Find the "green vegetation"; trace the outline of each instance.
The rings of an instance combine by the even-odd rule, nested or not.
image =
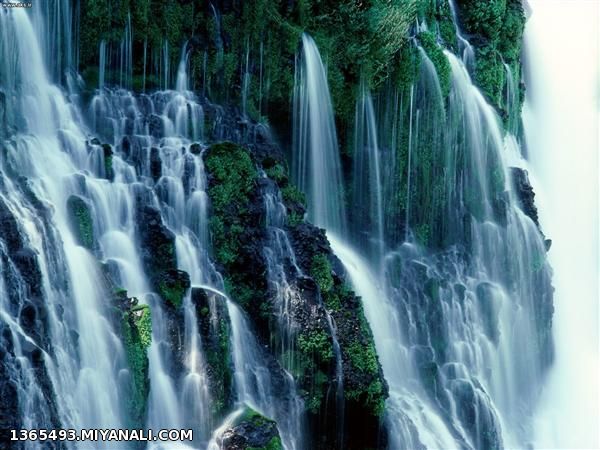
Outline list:
[[[207,381],[210,388],[211,398],[210,408],[214,419],[221,419],[226,415],[233,402],[233,372],[232,351],[230,343],[231,326],[225,298],[200,288],[192,288],[191,300],[195,307],[201,348],[205,357]]]
[[[308,355],[315,355],[320,362],[329,362],[333,357],[333,350],[331,338],[325,331],[319,330],[313,330],[299,335],[297,341],[299,350]]]
[[[278,184],[282,184],[287,182],[288,177],[287,176],[287,172],[285,168],[282,163],[277,163],[271,166],[265,166],[265,161],[263,161],[263,167],[267,176],[273,180]]]
[[[476,57],[475,80],[491,103],[499,110],[506,124],[515,118],[510,115],[519,115],[524,92],[519,92],[517,111],[509,111],[503,101],[503,91],[506,85],[504,63],[509,65],[517,86],[520,79],[521,67],[519,58],[521,53],[522,37],[525,24],[525,17],[521,0],[460,0],[458,3],[461,22],[466,32],[476,37],[473,41],[476,45]]]
[[[80,66],[89,85],[95,87],[98,79],[99,44],[102,39],[115,50],[119,47],[129,20],[132,28],[133,70],[131,85],[137,89],[154,89],[159,86],[161,75],[148,67],[145,78],[142,54],[161,55],[168,44],[169,67],[177,67],[182,45],[188,40],[192,88],[198,89],[201,85],[214,102],[239,104],[242,100],[242,87],[246,87],[246,110],[251,117],[259,120],[268,116],[272,125],[283,130],[287,128],[294,77],[294,61],[302,33],[306,31],[315,38],[328,69],[327,73],[338,123],[350,125],[354,116],[354,101],[361,78],[375,89],[395,76],[403,53],[408,47],[408,32],[417,15],[417,6],[422,0],[391,1],[385,0],[372,0],[368,2],[319,0],[304,0],[293,2],[282,0],[261,0],[215,4],[215,11],[210,2],[177,0],[167,2],[156,0],[82,0],[80,26]],[[120,74],[109,67],[105,76],[107,83],[119,83]],[[436,14],[448,30],[445,12],[442,8]],[[443,35],[449,39],[451,34],[446,30]]]
[[[92,218],[90,208],[86,201],[80,197],[72,194],[67,201],[67,212],[69,217],[69,221],[75,238],[78,244],[92,250],[94,246],[94,231]]]
[[[250,427],[256,431],[260,430],[261,431],[255,435],[259,442],[248,442],[249,445],[245,447],[245,450],[283,450],[283,446],[276,427],[276,422],[262,415],[250,407],[246,406],[245,410],[239,418],[234,422],[234,429],[239,426],[243,426],[245,430]],[[269,440],[263,445],[262,445],[267,438]],[[258,446],[255,444],[261,444]]]
[[[329,292],[333,289],[334,283],[331,266],[327,257],[325,254],[316,254],[313,258],[311,269],[311,275],[319,287],[322,295]]]
[[[293,202],[298,203],[302,205],[306,205],[306,198],[304,193],[299,190],[296,186],[292,185],[288,185],[281,189],[283,200],[287,202]]]
[[[216,259],[226,267],[234,263],[238,256],[240,244],[240,237],[244,230],[243,223],[248,214],[247,210],[250,192],[254,188],[258,174],[247,150],[232,143],[227,142],[214,145],[208,150],[205,159],[206,167],[210,175],[209,195],[213,209],[214,214],[210,221],[210,226],[215,252]]]
[[[178,309],[181,305],[184,297],[187,290],[190,286],[189,276],[185,272],[179,271],[175,271],[164,275],[158,284],[158,292],[165,301],[166,301]]]
[[[437,74],[443,99],[447,97],[450,91],[451,83],[451,69],[447,58],[444,54],[442,48],[437,44],[435,35],[430,32],[421,32],[418,36],[420,42],[427,55],[435,67]]]
[[[251,213],[251,198],[257,186],[258,173],[247,149],[229,142],[212,145],[205,153],[205,163],[209,179],[208,194],[212,203],[213,215],[210,220],[210,228],[216,261],[222,266],[226,291],[245,309],[254,314],[265,314],[260,308],[266,295],[264,291],[266,287],[257,282],[249,269],[244,248],[252,238],[247,234],[257,232],[257,217]]]
[[[385,388],[372,334],[361,307],[360,309],[359,320],[361,333],[352,340],[342,349],[347,356],[354,370],[358,373],[363,375],[363,384],[350,386],[345,391],[345,397],[349,400],[359,401],[373,415],[379,417],[383,415],[385,407],[385,400],[387,397],[387,389]]]
[[[256,183],[257,173],[256,169],[247,150],[235,144],[228,142],[213,145],[208,151],[205,160],[206,167],[214,181],[209,189],[209,193],[215,214],[225,213],[228,208],[241,207],[248,201],[248,195]]]
[[[127,406],[129,412],[130,424],[134,428],[142,427],[145,422],[145,418],[147,406],[147,397],[149,393],[150,384],[148,376],[148,360],[146,351],[151,342],[152,336],[152,322],[150,309],[148,305],[136,305],[122,315],[121,328],[124,346],[131,377],[130,390]]]

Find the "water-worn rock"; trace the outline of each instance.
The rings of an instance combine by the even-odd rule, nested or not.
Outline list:
[[[177,264],[175,250],[175,235],[164,225],[159,211],[155,207],[144,205],[138,205],[137,212],[137,227],[140,238],[142,261],[153,287],[170,306],[177,308],[181,305],[183,297],[190,286],[189,275],[185,272],[177,269]]]
[[[513,187],[519,201],[519,205],[526,215],[532,219],[535,224],[539,227],[539,221],[537,208],[535,204],[535,194],[532,186],[529,180],[528,172],[523,169],[511,166],[510,171],[513,183]]]
[[[231,325],[225,298],[213,291],[200,288],[193,288],[191,292],[191,300],[195,308],[199,332],[201,337],[200,341],[207,365],[208,381],[212,398],[211,409],[216,417],[222,416],[226,410],[233,405],[233,366],[230,341]]]
[[[221,437],[221,448],[224,450],[283,450],[276,422],[263,416],[251,408],[247,407],[237,419],[232,426],[224,431]]]
[[[77,243],[91,250],[93,250],[95,243],[93,223],[90,207],[84,199],[76,195],[71,195],[67,201],[67,212],[69,216],[69,223],[75,239]]]
[[[213,207],[211,230],[218,265],[231,298],[246,311],[261,340],[280,360],[292,362],[288,370],[292,370],[306,405],[313,441],[309,444],[313,448],[341,447],[355,449],[385,446],[381,425],[387,387],[378,360],[369,326],[364,316],[360,300],[348,285],[342,264],[333,254],[323,231],[303,221],[303,196],[290,183],[279,150],[271,152],[275,145],[263,135],[260,143],[243,147],[230,143],[214,144],[204,153],[209,185],[208,193]],[[283,261],[287,282],[293,292],[286,307],[286,326],[279,318],[278,292],[269,276],[268,250],[273,245],[271,231],[263,226],[267,222],[266,197],[281,198],[288,214],[285,226],[291,247],[284,250]],[[335,321],[343,373],[344,399],[337,397],[336,358],[331,320]],[[295,343],[281,356],[280,336],[287,336]],[[335,430],[339,423],[336,414],[344,409],[344,430]],[[254,125],[247,121],[240,133],[227,136],[244,140],[243,130]],[[262,169],[269,178],[259,177],[257,169]],[[301,272],[292,268],[291,260],[295,260]],[[343,434],[344,442],[338,440]]]

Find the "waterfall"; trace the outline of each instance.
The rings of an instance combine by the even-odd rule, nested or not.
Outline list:
[[[105,84],[106,62],[106,42],[103,40],[101,40],[99,46],[99,74],[98,89],[101,90],[103,89]]]
[[[597,105],[592,105],[598,82],[598,20],[590,6],[542,6],[537,0],[527,31],[528,90],[523,127],[520,121],[520,66],[513,58],[495,65],[504,84],[497,111],[478,87],[481,41],[458,26],[464,13],[450,0],[436,30],[422,20],[409,40],[405,28],[382,46],[398,45],[403,80],[371,78],[367,66],[356,92],[354,122],[349,124],[349,154],[341,153],[335,124],[352,122],[334,109],[326,66],[315,41],[304,32],[296,58],[293,92],[286,92],[291,73],[275,73],[279,56],[291,52],[269,33],[254,32],[263,19],[242,8],[241,21],[252,21],[252,33],[231,33],[231,9],[223,4],[223,16],[210,1],[203,11],[174,3],[169,22],[189,13],[193,24],[163,35],[137,11],[119,10],[120,25],[111,30],[83,30],[87,42],[97,39],[85,58],[93,60],[88,87],[78,73],[78,2],[59,0],[0,10],[0,443],[9,429],[191,429],[194,442],[64,442],[64,450],[86,450],[90,445],[115,450],[221,449],[226,445],[294,450],[362,446],[394,449],[483,449],[597,446],[598,392],[598,216],[598,169]],[[269,128],[246,116],[280,108],[292,93],[292,174],[300,193],[288,177],[284,150],[274,143]],[[356,8],[356,16],[376,22],[378,13],[406,14],[389,1]],[[211,84],[220,93],[240,88],[235,105],[214,105],[208,98]],[[345,92],[357,72],[335,66]],[[556,270],[556,321],[553,329],[552,265]],[[265,6],[269,25],[289,22]],[[18,449],[42,450],[51,444],[30,441]],[[143,75],[142,92],[132,92],[135,77]],[[440,45],[454,28],[457,44]],[[253,438],[268,445],[238,443]],[[564,27],[568,37],[551,31]],[[316,27],[317,42],[325,35]]]
[[[474,85],[466,68],[470,58],[459,58],[446,50],[452,84],[446,101],[443,97],[436,68],[423,48],[418,47],[421,61],[420,75],[410,92],[410,107],[404,119],[408,130],[408,183],[416,188],[407,190],[407,226],[414,238],[380,256],[350,244],[354,238],[326,225],[328,237],[363,302],[390,391],[386,412],[392,448],[522,448],[532,442],[532,415],[538,392],[530,387],[541,385],[544,370],[552,360],[552,347],[547,326],[551,312],[550,273],[545,259],[546,245],[533,217],[526,216],[513,185],[516,174],[508,167],[512,153],[519,152],[514,136],[504,133],[499,117]],[[364,190],[356,189],[350,208],[372,208],[369,232],[376,236],[382,233],[377,219],[381,206],[380,193],[389,191],[377,167],[384,148],[392,146],[379,138],[375,114],[368,95],[363,91],[357,103],[357,167],[370,177],[371,200],[364,200]],[[295,146],[296,156],[303,158],[314,183],[328,183],[336,177],[335,166],[324,172],[324,165],[310,165],[314,157],[302,147]],[[322,85],[314,78],[305,87],[310,90]],[[424,245],[438,249],[433,254]],[[371,267],[384,267],[376,272]]]
[[[3,62],[22,79],[19,93],[23,101],[14,107],[15,114],[28,118],[22,125],[24,133],[8,144],[2,166],[3,194],[9,209],[23,228],[19,230],[21,240],[37,250],[37,260],[40,266],[41,290],[38,295],[45,297],[45,305],[36,307],[37,314],[47,314],[47,346],[41,360],[52,382],[51,387],[61,400],[56,406],[61,423],[73,428],[104,427],[123,427],[126,423],[118,393],[123,389],[121,373],[126,370],[123,347],[115,335],[105,300],[109,294],[103,289],[101,270],[92,254],[86,249],[78,245],[69,223],[66,199],[77,194],[77,183],[73,183],[73,175],[79,171],[75,164],[86,160],[86,149],[82,132],[77,126],[62,93],[48,81],[35,31],[25,11],[16,9],[9,14],[0,14],[1,26],[8,31],[7,37],[19,35],[17,53],[4,54]],[[7,174],[19,166],[20,174],[28,177],[32,194],[45,204],[55,205],[53,220],[36,220],[27,206],[30,201],[21,197],[21,191],[9,181]],[[50,274],[63,270],[65,274],[62,285],[52,285]],[[82,179],[91,193],[99,187],[100,181],[91,177]],[[26,412],[36,403],[21,406]],[[19,398],[34,398],[33,393]],[[28,54],[26,61],[18,56]],[[54,235],[54,244],[47,239]],[[62,248],[56,246],[62,239]],[[106,195],[118,193],[116,189]],[[14,337],[19,331],[13,328]]]
[[[548,255],[554,271],[556,321],[554,328],[556,347],[556,364],[551,370],[538,408],[535,440],[536,448],[598,448],[600,441],[598,434],[599,409],[598,312],[599,243],[598,204],[598,113],[597,96],[600,70],[598,64],[598,5],[593,2],[579,1],[570,3],[531,1],[532,13],[526,28],[525,74],[528,87],[523,116],[531,170],[534,177],[541,224],[554,240]],[[555,30],[559,24],[565,33],[556,34]]]
[[[332,104],[328,88],[326,72],[317,47],[313,39],[308,34],[302,34],[302,51],[296,62],[296,71],[294,91],[294,171],[297,184],[307,194],[309,220],[319,226],[338,231],[345,231],[345,223],[341,168]]]
[[[187,67],[188,60],[187,43],[185,43],[182,48],[181,56],[180,61],[178,67],[176,81],[176,90],[180,92],[184,92],[189,90],[188,82]]]
[[[384,225],[381,158],[382,149],[378,146],[377,127],[372,98],[363,81],[361,85],[361,93],[357,101],[355,123],[356,123],[353,180],[353,195],[352,204],[356,206],[358,211],[364,212],[358,220],[354,218],[360,214],[354,214],[353,220],[359,229],[359,233],[368,233],[369,229],[376,230],[374,236],[367,236],[368,242],[367,246],[380,260],[383,255],[384,247]]]
[[[301,441],[303,425],[301,419],[304,406],[302,401],[295,391],[295,383],[292,376],[286,372],[282,373],[276,380],[269,367],[265,353],[259,345],[242,312],[234,303],[228,300],[227,304],[233,332],[232,341],[235,372],[234,376],[238,395],[238,403],[242,405],[246,404],[268,417],[272,417],[277,421],[283,444],[286,450],[294,450],[303,448]]]
[[[131,14],[128,12],[126,25],[120,45],[119,75],[120,77],[119,82],[120,86],[131,90],[132,85],[133,63],[133,32],[131,22]]]

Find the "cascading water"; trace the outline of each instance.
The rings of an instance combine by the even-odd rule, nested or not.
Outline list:
[[[296,180],[300,188],[308,195],[309,219],[318,226],[341,232],[345,230],[345,222],[340,158],[331,100],[328,87],[326,72],[315,42],[308,34],[302,34],[302,54],[297,58],[294,94],[294,169]]]
[[[522,211],[512,183],[513,172],[509,171],[507,147],[516,142],[509,134],[505,139],[500,120],[470,79],[466,66],[469,45],[465,44],[465,62],[445,51],[451,70],[451,85],[448,99],[444,106],[436,69],[423,49],[419,48],[421,59],[421,76],[411,90],[409,116],[399,118],[408,122],[409,134],[408,171],[411,187],[407,192],[406,208],[407,228],[413,230],[414,238],[395,249],[388,249],[382,261],[369,253],[364,259],[348,243],[349,237],[328,228],[328,235],[333,249],[343,262],[358,293],[362,297],[390,390],[387,413],[392,448],[521,448],[532,441],[531,415],[537,392],[532,386],[540,386],[543,371],[551,359],[552,349],[546,323],[551,312],[548,268],[545,261],[545,243],[534,221]],[[310,171],[312,178],[333,179],[336,173],[323,174],[323,165]],[[357,114],[357,136],[363,136],[365,118]],[[375,180],[382,180],[375,164],[371,164],[367,174]],[[385,142],[375,146],[377,135],[367,140],[376,151],[390,146]],[[437,180],[430,196],[421,194],[431,179]],[[421,247],[427,242],[443,248],[434,254]],[[310,152],[324,148],[312,146],[300,154],[310,162]],[[374,192],[388,192],[386,186],[373,186]],[[386,267],[376,275],[368,267]],[[435,236],[444,236],[444,242],[435,244]],[[371,232],[378,234],[378,223],[373,223]],[[362,143],[359,150],[372,151]],[[381,201],[375,196],[375,207]],[[369,130],[378,130],[373,123]]]
[[[46,28],[33,29],[25,10],[1,14],[2,87],[23,101],[6,103],[7,123],[19,123],[19,134],[4,145],[0,198],[3,221],[8,221],[15,238],[0,245],[2,272],[15,275],[0,278],[2,326],[6,331],[1,345],[11,353],[2,360],[2,371],[18,382],[20,404],[13,428],[124,428],[132,425],[122,399],[131,397],[132,373],[126,361],[126,351],[118,338],[107,300],[114,294],[106,291],[106,271],[135,300],[150,307],[153,327],[148,354],[149,399],[145,425],[150,428],[193,428],[196,446],[208,442],[221,417],[213,411],[203,340],[199,329],[195,296],[199,291],[214,292],[208,304],[210,318],[223,313],[220,303],[227,302],[238,406],[246,404],[277,420],[285,449],[302,449],[304,404],[296,392],[294,379],[286,372],[274,372],[241,311],[221,294],[224,283],[209,259],[208,215],[210,210],[202,150],[203,108],[188,87],[188,53],[184,45],[174,89],[138,96],[122,89],[108,88],[105,74],[119,65],[120,86],[131,85],[131,25],[129,20],[116,64],[111,58],[109,48],[102,42],[99,86],[87,112],[82,114],[65,100],[60,89],[48,81],[38,43]],[[172,313],[155,293],[145,260],[149,257],[138,221],[165,222],[167,239],[172,235],[178,268],[188,272],[192,288],[182,302],[182,326],[174,326]],[[88,232],[94,236],[78,235],[69,214],[74,209],[89,211]],[[26,276],[28,257],[39,260],[38,285]],[[165,41],[160,76],[168,88],[168,48]],[[32,326],[43,317],[45,336],[38,341],[31,338]],[[148,449],[192,448],[182,443],[150,443]],[[16,185],[12,178],[16,169],[29,180]],[[181,337],[181,348],[173,355],[173,332]],[[89,138],[92,132],[111,145]],[[91,124],[91,131],[81,119],[87,115]],[[52,215],[46,205],[56,205]],[[33,442],[27,448],[42,448]]]
[[[0,430],[30,428],[173,428],[194,430],[193,443],[148,443],[147,450],[222,448],[243,419],[258,416],[276,449],[301,450],[314,446],[361,448],[347,436],[372,435],[364,441],[394,449],[476,449],[525,448],[531,445],[598,445],[591,419],[598,417],[597,406],[585,401],[597,387],[597,359],[589,342],[597,337],[596,324],[569,316],[564,300],[572,291],[589,300],[595,293],[565,281],[559,284],[558,366],[538,408],[538,395],[553,357],[551,272],[545,257],[550,243],[541,233],[520,144],[518,64],[501,64],[505,85],[499,103],[505,116],[502,121],[472,81],[477,53],[458,27],[460,11],[451,0],[447,20],[454,20],[456,56],[428,37],[443,31],[421,21],[401,54],[416,62],[409,86],[388,83],[370,92],[365,77],[357,96],[352,162],[346,196],[327,72],[314,40],[305,33],[296,63],[293,97],[293,172],[308,201],[306,205],[287,177],[284,159],[265,125],[252,122],[251,115],[269,110],[275,85],[272,35],[236,38],[238,62],[231,64],[230,16],[208,3],[201,19],[210,35],[206,44],[196,34],[175,40],[134,30],[139,11],[123,12],[119,29],[95,42],[93,56],[99,72],[89,92],[78,75],[78,2],[37,2],[32,11],[4,7],[0,13],[0,396]],[[250,164],[257,174],[241,214],[252,215],[252,242],[241,242],[237,263],[261,279],[234,298],[231,267],[219,259],[216,235],[237,199],[219,216],[217,199],[229,186],[216,181],[238,161],[210,165],[214,141],[227,139],[247,147]],[[552,186],[565,167],[558,144],[592,149],[592,137],[573,142],[558,131],[577,126],[554,114],[573,92],[583,98],[591,93],[582,89],[548,98],[534,91],[526,106],[526,136],[532,155],[552,149],[551,164],[534,157],[540,183],[577,218],[587,207]],[[561,278],[597,282],[597,250],[565,248],[572,231],[585,236],[597,222],[573,227],[542,197],[541,227],[558,241],[549,254]],[[239,82],[241,109],[215,105],[190,90],[201,79],[203,93],[211,93],[211,80],[226,72]],[[555,67],[550,83],[535,70],[533,86],[568,86]],[[569,441],[553,434],[549,428],[568,423],[579,439]],[[101,448],[140,449],[138,443],[104,443]],[[538,47],[536,66],[544,67],[553,59]],[[579,380],[583,371],[593,379],[578,389],[565,381]],[[301,220],[306,206],[308,219],[327,231],[333,254],[322,231]],[[540,115],[553,132],[547,138],[533,118]],[[585,353],[584,363],[566,357],[570,347]],[[574,164],[578,171],[572,180],[598,175]],[[531,42],[546,41],[534,20]],[[19,449],[42,450],[43,442],[26,442]],[[91,444],[71,442],[63,448],[87,450]],[[597,313],[590,301],[584,305],[587,317]],[[174,50],[187,38],[177,65]],[[129,91],[141,83],[143,94]]]
[[[352,215],[353,225],[363,233],[367,233],[371,230],[376,230],[375,235],[366,237],[370,241],[367,249],[374,253],[381,260],[384,250],[384,228],[381,157],[378,142],[375,114],[371,96],[363,82],[359,99],[356,106],[356,117],[355,146],[353,180],[352,190],[353,194],[352,204],[356,206],[359,213]]]
[[[599,403],[598,316],[599,238],[598,207],[598,106],[596,102],[600,78],[598,36],[600,16],[597,3],[584,1],[566,3],[557,1],[531,1],[532,12],[525,33],[526,52],[525,56],[527,92],[523,115],[528,152],[540,209],[540,223],[554,239],[548,257],[554,270],[556,320],[554,330],[556,345],[556,362],[544,387],[536,418],[535,448],[599,448],[598,422],[600,418]],[[559,25],[564,32],[555,33]]]
[[[18,239],[37,248],[44,291],[37,294],[46,298],[44,309],[38,304],[37,314],[47,314],[48,347],[42,359],[53,384],[46,389],[54,389],[63,400],[56,405],[58,417],[47,414],[48,418],[78,428],[99,426],[120,427],[126,424],[119,398],[119,391],[124,388],[119,375],[125,368],[123,347],[115,335],[104,300],[108,294],[102,288],[101,271],[90,252],[77,244],[69,224],[66,200],[75,194],[78,186],[73,177],[78,171],[76,163],[82,163],[94,172],[94,160],[87,158],[85,139],[60,91],[49,83],[35,32],[25,12],[15,10],[11,15],[1,14],[4,44],[9,46],[14,36],[18,36],[17,52],[4,54],[4,67],[14,71],[21,80],[19,93],[24,100],[20,105],[13,105],[13,114],[28,118],[23,124],[23,131],[30,133],[20,135],[7,146],[3,159],[2,169],[8,209],[23,227]],[[28,177],[32,194],[43,203],[56,205],[52,220],[42,221],[34,219],[32,210],[21,206],[29,203],[15,186],[8,184],[8,174],[19,166],[19,174]],[[49,285],[49,274],[56,270],[64,271],[66,275],[61,287]],[[101,181],[91,177],[80,180],[91,190],[100,189]],[[62,248],[52,246],[41,236],[51,234],[62,241]],[[20,405],[27,411],[32,405]],[[22,56],[28,54],[27,62]]]

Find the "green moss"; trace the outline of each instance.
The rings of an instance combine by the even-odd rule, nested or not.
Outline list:
[[[307,333],[299,334],[297,341],[299,350],[308,355],[314,355],[322,362],[329,362],[333,357],[333,349],[331,337],[325,332],[321,330],[316,331],[312,330]]]
[[[171,272],[162,275],[162,277],[158,283],[158,292],[161,297],[176,308],[180,308],[184,297],[190,285],[189,275],[187,273],[180,271]]]
[[[437,73],[441,91],[444,98],[446,98],[450,92],[451,82],[451,69],[450,64],[441,47],[437,44],[435,36],[430,32],[421,32],[418,36],[421,45],[427,55],[435,67]]]
[[[431,237],[431,232],[429,224],[425,223],[416,226],[414,231],[416,240],[419,244],[425,247],[429,245]]]
[[[209,189],[209,193],[213,208],[218,215],[233,205],[239,206],[247,201],[247,196],[255,185],[257,176],[257,172],[248,152],[238,145],[228,142],[212,145],[207,153],[205,161],[206,167],[214,181]]]
[[[411,45],[403,48],[397,55],[397,65],[392,79],[395,85],[399,88],[401,92],[407,91],[417,79],[419,75],[419,70],[421,62],[421,57],[416,47]]]
[[[141,427],[145,422],[148,395],[150,385],[148,375],[148,360],[146,351],[152,340],[152,327],[151,312],[148,305],[138,305],[122,315],[121,329],[123,342],[131,377],[129,394],[126,405],[129,412],[128,417],[132,427]]]
[[[248,307],[256,296],[257,292],[247,282],[242,275],[234,272],[226,276],[224,280],[225,288],[228,293],[230,293],[231,297],[235,299],[235,301],[244,307]],[[270,313],[270,311],[265,311],[264,314]]]
[[[293,202],[298,203],[304,206],[306,205],[306,197],[304,193],[299,190],[296,186],[290,184],[282,189],[281,190],[282,196],[285,202]]]
[[[473,34],[477,34],[492,41],[497,40],[499,37],[505,11],[506,7],[506,0],[459,0],[458,3],[460,10],[463,25],[468,33]]]
[[[219,320],[218,329],[217,346],[212,349],[207,349],[206,353],[207,357],[207,362],[214,372],[212,387],[212,398],[211,409],[214,416],[219,417],[223,415],[228,404],[227,398],[229,389],[232,384],[231,359],[230,336],[230,330],[229,323],[223,318]]]
[[[283,450],[283,446],[281,440],[279,436],[274,436],[265,447],[247,447],[246,450]]]
[[[78,243],[79,244],[91,250],[93,249],[94,243],[94,234],[93,223],[90,208],[86,201],[79,196],[71,195],[67,201],[67,212],[69,216],[69,221],[75,238]]]
[[[234,423],[234,427],[241,425],[247,426],[249,425],[257,429],[264,429],[268,431],[275,427],[275,421],[264,416],[248,406],[246,406],[245,410]],[[278,434],[275,434],[265,445],[260,447],[252,446],[245,447],[245,450],[283,450],[281,440]]]
[[[353,366],[359,371],[368,374],[377,374],[379,370],[379,366],[377,356],[373,342],[371,341],[366,344],[362,344],[358,341],[354,341],[347,347],[347,351],[350,357],[350,360]]]
[[[265,167],[265,172],[267,176],[279,184],[285,183],[287,180],[287,173],[283,165],[278,163],[270,167]]]
[[[227,267],[234,263],[238,257],[240,245],[240,237],[244,230],[242,223],[247,210],[250,191],[255,187],[258,174],[247,150],[232,143],[227,142],[211,146],[205,155],[205,164],[210,176],[209,193],[214,214],[209,222],[217,261]]]
[[[298,213],[294,211],[293,211],[287,215],[287,225],[290,227],[294,227],[304,222],[304,215]]]
[[[500,54],[496,51],[494,47],[490,45],[476,49],[476,60],[475,81],[481,89],[486,97],[495,105],[500,105],[502,102],[502,96],[505,79],[505,71]]]
[[[489,101],[499,110],[508,128],[515,119],[510,117],[513,111],[508,111],[503,103],[503,90],[506,84],[506,77],[503,62],[509,64],[515,74],[515,79],[520,80],[520,58],[522,39],[525,23],[525,16],[521,0],[459,0],[459,15],[466,32],[477,37],[474,41],[476,45],[476,64],[474,81],[478,84]],[[518,99],[517,112],[519,112],[523,99],[522,92]]]
[[[319,287],[322,294],[327,293],[332,290],[334,283],[331,266],[328,259],[326,255],[322,254],[316,254],[313,258],[311,269],[311,275]]]

